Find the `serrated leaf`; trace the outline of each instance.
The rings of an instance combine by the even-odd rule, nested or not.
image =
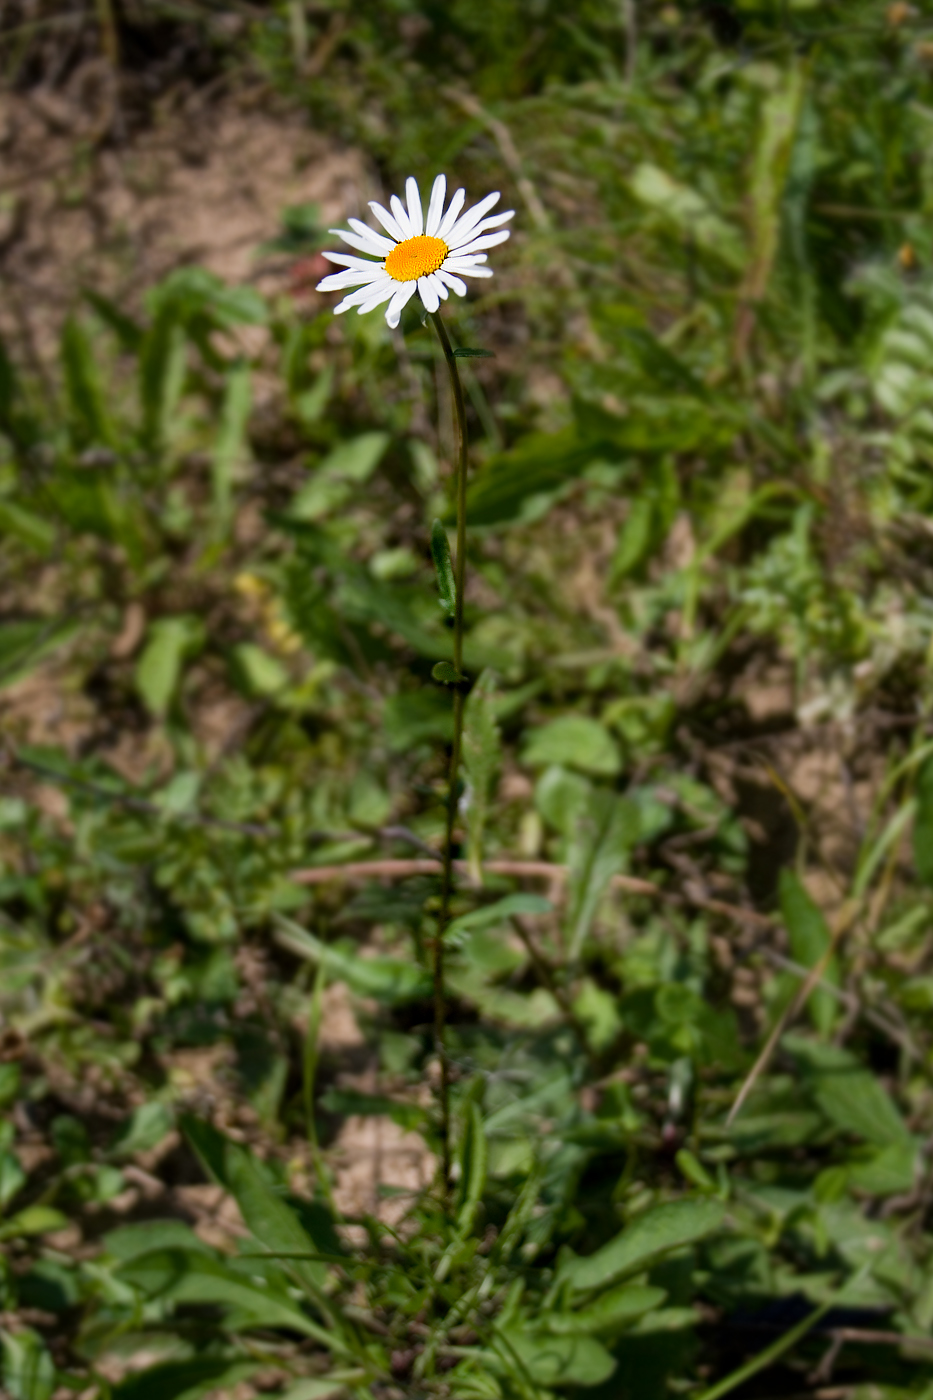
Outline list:
[[[854,1055],[841,1047],[816,1043],[797,1035],[786,1035],[781,1043],[794,1058],[818,1106],[828,1120],[843,1132],[849,1132],[883,1148],[895,1142],[911,1143],[913,1139],[896,1105],[876,1075],[862,1066]]]
[[[454,617],[456,604],[456,586],[448,537],[440,520],[435,519],[432,525],[430,546],[437,579],[440,606],[448,616]]]

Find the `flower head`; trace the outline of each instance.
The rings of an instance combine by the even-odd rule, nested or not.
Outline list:
[[[390,200],[391,212],[373,200],[369,205],[388,236],[375,232],[357,219],[348,219],[351,230],[331,229],[350,246],[370,255],[370,259],[326,251],[322,256],[345,269],[324,278],[317,286],[318,291],[354,290],[333,309],[337,315],[356,305],[360,315],[386,303],[386,322],[392,329],[398,326],[402,310],[417,290],[427,312],[435,312],[450,288],[462,297],[468,291],[462,277],[491,277],[485,250],[508,239],[510,230],[490,231],[513,217],[514,210],[485,217],[501,197],[499,192],[492,193],[464,213],[465,190],[456,190],[445,212],[446,176],[440,175],[435,179],[425,219],[417,181],[410,177],[406,183],[407,209],[395,194]]]

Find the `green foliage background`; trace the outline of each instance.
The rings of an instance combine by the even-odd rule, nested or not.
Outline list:
[[[126,1400],[234,1394],[539,1397],[586,1388],[600,1396],[841,1394],[894,1400],[933,1395],[933,1058],[933,742],[931,736],[933,445],[933,17],[928,6],[801,0],[665,5],[520,1],[274,5],[186,7],[116,8],[125,52],[150,23],[190,25],[208,65],[265,85],[338,141],[360,148],[388,193],[443,169],[475,197],[499,187],[518,216],[484,294],[445,309],[455,342],[496,355],[462,362],[472,421],[463,850],[466,868],[449,941],[457,1199],[409,1192],[395,1222],[340,1213],[332,1145],[348,1117],[387,1118],[437,1150],[429,976],[451,701],[430,670],[452,652],[431,564],[431,520],[448,517],[449,438],[431,339],[413,304],[395,335],[378,315],[334,319],[325,298],[265,297],[184,267],[125,307],[89,288],[64,325],[55,370],[43,377],[12,338],[0,354],[0,703],[5,709],[0,807],[0,1298],[4,1388],[16,1400],[77,1393]],[[31,744],[16,695],[39,678],[93,704],[98,726],[81,747]],[[209,1181],[237,1203],[242,1228],[210,1244],[180,1188]],[[319,1038],[331,986],[346,988],[363,1048],[341,1059]],[[428,862],[403,881],[292,878],[317,867],[408,858]],[[284,211],[278,253],[309,259],[332,241],[309,208]],[[105,758],[115,734],[143,748],[146,777],[132,785]],[[239,716],[234,741],[213,752],[203,716],[222,701]],[[32,82],[30,39],[16,29],[6,78]],[[516,876],[519,859],[566,868],[566,882]],[[141,619],[136,647],[114,647],[130,616]],[[748,1078],[775,1027],[773,1054]]]

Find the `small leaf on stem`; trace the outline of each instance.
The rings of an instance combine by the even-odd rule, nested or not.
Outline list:
[[[451,663],[447,661],[442,661],[435,664],[431,673],[434,680],[444,684],[456,685],[466,681],[467,677],[463,674]]]
[[[453,617],[455,613],[456,601],[456,589],[448,537],[440,520],[435,519],[432,525],[431,540],[431,551],[436,571],[441,607],[448,616]]]
[[[484,349],[478,348],[461,347],[453,350],[453,357],[459,359],[486,358],[496,358],[495,353]]]

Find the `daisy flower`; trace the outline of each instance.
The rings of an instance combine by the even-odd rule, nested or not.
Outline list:
[[[486,250],[508,239],[510,230],[491,231],[513,217],[514,210],[485,217],[501,197],[499,191],[490,194],[464,213],[465,190],[457,189],[445,211],[446,177],[442,174],[435,179],[425,219],[417,181],[409,177],[406,183],[407,210],[396,194],[391,197],[389,211],[373,200],[369,205],[388,236],[375,232],[357,219],[348,219],[352,233],[341,229],[329,230],[351,247],[371,256],[367,259],[340,253],[324,252],[323,257],[345,269],[326,277],[316,286],[319,291],[355,289],[334,308],[336,315],[356,306],[360,315],[386,303],[386,321],[390,328],[397,328],[403,308],[417,291],[426,310],[433,314],[452,289],[461,297],[468,291],[462,277],[491,277]]]

